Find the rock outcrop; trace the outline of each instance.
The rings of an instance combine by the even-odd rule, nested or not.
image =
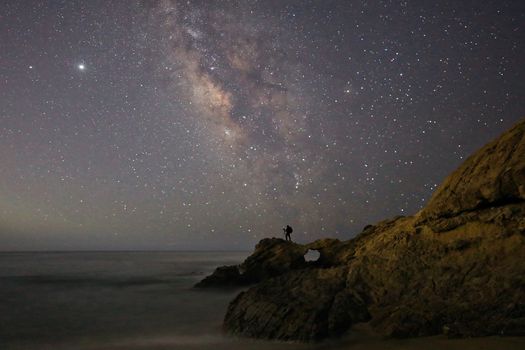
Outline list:
[[[450,336],[525,335],[525,120],[474,154],[440,186],[426,207],[414,216],[398,217],[367,226],[357,237],[349,241],[323,240],[306,245],[261,241],[253,255],[245,261],[242,273],[254,286],[238,295],[229,306],[224,322],[226,332],[246,336],[287,340],[314,341],[348,332],[356,324],[365,322],[378,333],[386,336],[405,337],[445,334]],[[316,249],[322,254],[316,263],[307,263],[301,258],[308,249]]]
[[[256,283],[269,278],[278,276],[291,270],[303,268],[307,266],[304,256],[308,248],[282,239],[274,238],[268,238],[260,241],[255,248],[254,253],[247,258],[241,265],[223,266],[216,269],[212,274],[196,284],[196,288],[223,287],[237,287]]]

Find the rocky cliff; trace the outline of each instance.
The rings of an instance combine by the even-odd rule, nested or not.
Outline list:
[[[223,325],[227,332],[246,336],[287,340],[314,341],[348,332],[356,324],[365,323],[381,335],[400,337],[446,334],[452,336],[525,335],[525,120],[467,159],[461,167],[451,174],[437,190],[426,207],[414,216],[390,219],[368,226],[354,239],[342,242],[328,239],[305,245],[292,244],[278,239],[262,240],[254,253],[239,267],[228,267],[235,277],[217,272],[202,282],[201,286],[239,285],[254,284],[251,288],[239,294],[229,306]],[[303,256],[310,249],[319,250],[320,258],[315,262],[306,262]]]

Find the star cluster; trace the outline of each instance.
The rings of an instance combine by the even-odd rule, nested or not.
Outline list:
[[[492,1],[459,3],[452,1],[177,1],[74,1],[4,1],[0,6],[0,140],[0,250],[21,249],[246,249],[263,237],[281,235],[281,228],[287,224],[294,226],[294,240],[308,241],[323,237],[351,238],[365,225],[390,216],[412,214],[421,208],[444,177],[479,147],[525,116],[524,35],[525,5],[520,1]]]

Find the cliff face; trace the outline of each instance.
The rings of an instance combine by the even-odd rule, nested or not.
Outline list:
[[[294,256],[295,263],[286,264],[276,273],[259,273],[254,285],[231,302],[223,325],[229,333],[256,337],[289,340],[313,341],[342,334],[358,323],[366,322],[381,335],[400,337],[445,334],[453,336],[476,336],[496,334],[525,336],[525,120],[468,158],[464,164],[446,179],[423,210],[412,217],[399,217],[369,226],[354,239],[348,241],[322,240],[303,246],[273,239],[271,253],[256,252],[244,265],[267,267],[266,259],[277,263],[280,256]],[[317,249],[321,254],[318,262],[306,263],[300,257],[309,249]]]

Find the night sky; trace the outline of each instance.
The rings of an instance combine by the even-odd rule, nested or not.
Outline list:
[[[525,116],[525,1],[512,1],[248,1],[97,1],[25,1],[5,0],[0,2],[0,250],[77,249],[250,249],[261,237],[282,236],[282,226],[294,226],[292,238],[302,243],[323,237],[351,238],[367,224],[396,215],[409,215],[418,212],[444,177],[457,167],[468,155]]]

